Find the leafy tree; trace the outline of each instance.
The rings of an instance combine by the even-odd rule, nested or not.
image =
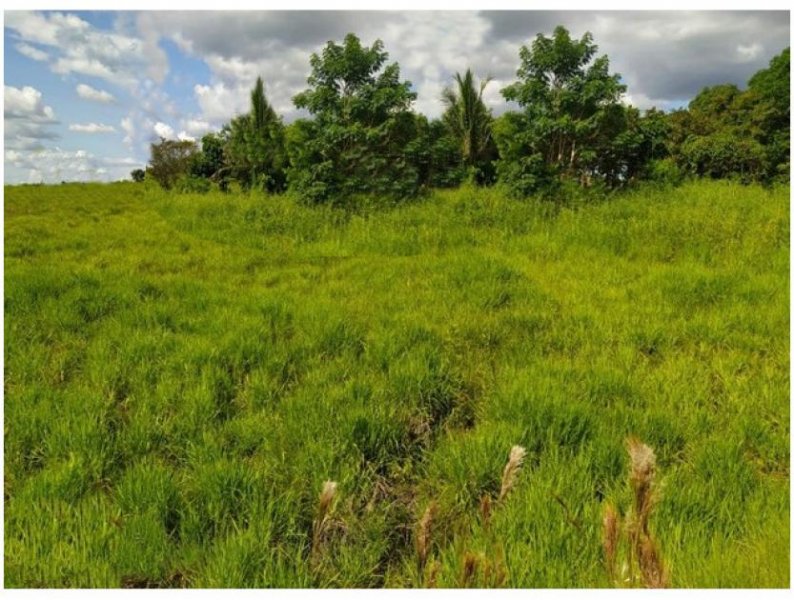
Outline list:
[[[683,145],[681,151],[681,161],[687,170],[699,176],[705,176],[713,178],[722,178],[736,176],[746,183],[759,178],[763,171],[765,160],[765,155],[763,146],[752,138],[733,133],[728,129],[703,136],[691,136]]]
[[[231,176],[247,188],[259,186],[271,192],[283,190],[286,181],[285,176],[286,161],[284,127],[281,119],[269,104],[265,96],[263,80],[259,76],[251,93],[251,107],[249,113],[235,117],[221,134],[228,138],[224,150],[226,169],[222,174]]]
[[[198,147],[194,141],[186,140],[168,140],[161,138],[159,143],[152,143],[150,147],[151,153],[150,161],[147,170],[156,181],[165,189],[170,189],[182,176],[187,175],[198,152]]]
[[[689,104],[687,109],[674,112],[668,118],[670,133],[667,145],[670,154],[682,168],[692,174],[713,177],[737,177],[744,181],[755,180],[788,180],[789,160],[790,101],[789,94],[789,48],[771,60],[769,67],[758,72],[750,80],[747,90],[743,91],[733,84],[718,85],[704,88]]]
[[[443,120],[459,146],[464,165],[473,171],[478,182],[482,183],[491,182],[494,175],[492,163],[498,155],[491,129],[492,117],[482,98],[484,91],[491,79],[487,78],[476,85],[471,70],[467,69],[464,75],[455,74],[455,86],[446,88],[442,95],[442,100],[447,108],[443,116]]]
[[[201,152],[197,154],[191,167],[191,175],[208,179],[214,179],[220,174],[224,166],[224,148],[225,140],[220,134],[212,133],[206,133],[201,140]]]
[[[291,164],[289,183],[302,197],[311,202],[321,202],[346,200],[359,194],[375,194],[397,199],[415,195],[419,189],[419,175],[411,161],[407,148],[416,135],[417,123],[410,109],[416,97],[409,82],[400,80],[398,63],[387,64],[388,55],[379,39],[370,47],[363,46],[355,35],[348,34],[341,45],[330,41],[320,54],[313,54],[310,61],[311,73],[307,81],[309,88],[293,97],[296,107],[308,110],[314,119],[297,121],[290,130],[288,148]]]
[[[416,168],[421,185],[425,187],[441,188],[454,187],[463,182],[467,175],[467,169],[464,163],[459,142],[450,133],[444,122],[439,119],[429,121],[424,115],[416,115],[416,136],[406,148],[412,165]]]
[[[517,102],[523,109],[523,113],[504,119],[497,140],[501,158],[497,166],[499,173],[515,194],[522,196],[538,191],[563,177],[577,178],[584,183],[603,174],[598,171],[598,156],[620,131],[621,111],[620,99],[626,88],[620,81],[620,75],[609,73],[608,56],[596,57],[597,48],[588,32],[579,40],[573,39],[564,27],[558,26],[550,38],[539,33],[529,49],[525,46],[520,49],[520,66],[517,72],[519,81],[503,89],[502,93],[506,100]]]
[[[767,169],[767,178],[788,181],[790,166],[790,48],[786,48],[771,60],[768,68],[759,71],[749,81],[747,95],[753,98],[752,122],[757,128],[756,139],[765,146]]]
[[[134,169],[131,173],[131,178],[133,182],[139,183],[144,181],[145,177],[145,171],[142,169]]]

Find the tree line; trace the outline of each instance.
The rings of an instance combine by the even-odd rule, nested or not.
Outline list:
[[[267,100],[261,76],[252,91],[249,112],[231,119],[219,132],[206,134],[200,142],[167,140],[152,143],[149,167],[132,172],[134,181],[150,176],[165,188],[201,192],[216,186],[225,191],[235,182],[244,189],[259,189],[274,193],[290,190],[309,203],[338,203],[364,194],[398,200],[416,196],[429,188],[453,187],[467,181],[480,185],[503,184],[512,196],[557,195],[583,190],[610,191],[642,181],[676,183],[687,177],[735,178],[744,182],[776,183],[789,181],[790,153],[789,47],[773,58],[768,67],[754,74],[743,91],[731,83],[704,88],[685,108],[666,113],[656,109],[641,111],[620,101],[627,90],[618,73],[610,73],[608,56],[600,56],[590,33],[576,40],[560,25],[550,37],[539,34],[531,44],[520,49],[517,80],[500,91],[503,97],[519,107],[495,118],[482,99],[490,79],[478,81],[470,70],[456,76],[441,98],[445,108],[441,118],[432,120],[411,110],[417,96],[409,81],[401,80],[398,63],[389,63],[381,40],[366,48],[355,35],[349,33],[341,44],[329,41],[321,53],[311,55],[308,87],[293,98],[294,105],[310,114],[286,126]]]

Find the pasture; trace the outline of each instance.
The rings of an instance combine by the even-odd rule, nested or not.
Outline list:
[[[497,188],[461,188],[393,207],[305,207],[287,195],[169,193],[143,183],[5,187],[5,586],[10,587],[600,587],[631,585],[619,555],[617,581],[609,579],[602,548],[602,517],[608,502],[625,517],[632,500],[626,439],[635,436],[655,451],[657,496],[650,523],[672,587],[787,587],[789,583],[789,189],[704,181],[669,189],[641,190],[602,202],[572,206],[507,199]],[[507,494],[499,500],[508,455],[516,444],[527,452]],[[318,501],[327,480],[337,485]]]

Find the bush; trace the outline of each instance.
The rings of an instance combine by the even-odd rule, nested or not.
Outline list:
[[[198,147],[194,141],[182,141],[161,139],[160,143],[151,143],[151,157],[147,172],[165,189],[171,189],[180,178],[188,174],[198,152]]]
[[[765,153],[763,146],[754,140],[727,132],[719,132],[711,135],[694,137],[687,140],[683,145],[681,151],[681,159],[685,168],[693,174],[714,178],[738,177],[744,182],[752,181],[760,179],[764,173]]]
[[[190,175],[183,175],[177,182],[175,186],[176,190],[180,193],[206,193],[210,191],[211,187],[210,181],[204,178]]]
[[[653,160],[649,162],[647,170],[647,178],[649,181],[663,185],[677,185],[682,182],[684,175],[682,171],[672,158],[666,158],[665,159]]]

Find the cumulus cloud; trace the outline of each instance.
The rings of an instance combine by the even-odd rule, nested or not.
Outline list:
[[[99,29],[74,14],[29,12],[25,11],[5,11],[5,27],[25,43],[30,42],[50,47],[52,51],[49,64],[52,71],[64,75],[73,73],[97,77],[133,90],[145,75],[159,83],[163,80],[168,68],[167,58],[162,48],[158,52],[152,50],[150,41],[133,35]]]
[[[76,86],[76,91],[79,97],[84,99],[101,103],[110,104],[115,102],[115,97],[107,91],[95,89],[89,85],[81,83]]]
[[[127,178],[131,169],[143,166],[141,162],[131,157],[113,158],[102,158],[83,150],[74,151],[54,148],[28,151],[5,150],[5,170],[16,181],[34,183],[57,183],[61,181],[110,181]]]
[[[91,122],[93,123],[81,124],[69,124],[69,130],[74,132],[91,134],[98,133],[113,133],[117,130],[113,126],[109,125]]]
[[[187,133],[194,135],[202,135],[212,130],[213,128],[211,124],[207,120],[193,119],[188,119],[183,121],[183,126]]]
[[[167,139],[174,139],[174,129],[169,125],[165,123],[161,122],[157,122],[153,128],[155,134],[159,137]]]
[[[46,61],[49,59],[49,55],[45,52],[33,46],[26,43],[19,43],[15,45],[16,50],[21,54],[33,60],[38,61]]]
[[[29,86],[18,88],[11,86],[4,86],[4,121],[5,125],[4,138],[6,148],[15,149],[31,149],[42,148],[42,140],[56,140],[60,137],[51,127],[58,123],[53,108],[44,103],[41,92],[34,88]]]
[[[414,109],[437,118],[444,108],[439,97],[456,72],[470,67],[479,78],[493,77],[483,96],[496,115],[510,108],[499,91],[515,79],[521,45],[530,44],[538,33],[550,34],[558,23],[566,26],[576,38],[590,30],[602,54],[609,54],[612,71],[620,73],[629,90],[623,101],[645,108],[653,106],[668,108],[686,104],[703,86],[725,83],[743,84],[789,43],[789,16],[787,12],[753,11],[668,12],[660,11],[447,11],[443,12],[333,11],[191,11],[116,13],[111,28],[90,23],[82,13],[6,11],[5,22],[7,41],[23,56],[44,62],[72,86],[74,76],[92,76],[108,82],[97,89],[81,82],[76,89],[79,97],[93,102],[122,104],[132,99],[126,116],[116,115],[113,125],[92,124],[122,131],[127,151],[144,156],[148,144],[161,136],[170,139],[196,139],[248,109],[250,91],[257,76],[263,76],[268,101],[288,122],[303,114],[291,103],[294,95],[307,87],[310,54],[321,51],[328,40],[341,41],[348,32],[355,32],[366,46],[381,38],[391,61],[400,62],[401,77],[410,81],[419,96]],[[6,88],[6,148],[20,153],[58,139],[55,114],[34,88]],[[192,80],[193,71],[184,71],[168,90],[179,89],[189,80],[193,97],[173,99],[163,86],[170,69],[163,42],[176,44],[178,49],[207,66],[210,76]]]
[[[120,125],[125,134],[124,143],[128,145],[132,144],[135,133],[135,127],[131,116],[121,118]]]
[[[488,44],[516,46],[531,43],[537,33],[550,34],[556,25],[565,25],[577,38],[587,31],[592,33],[600,52],[609,56],[611,69],[621,74],[630,94],[642,108],[685,104],[705,86],[731,82],[743,86],[754,72],[766,66],[771,58],[789,44],[789,12],[761,11],[714,11],[698,12],[676,11],[603,11],[495,11],[480,13],[489,24]],[[518,60],[516,52],[507,64],[511,65],[510,79],[514,78]],[[506,68],[494,73],[502,76],[508,72]]]

